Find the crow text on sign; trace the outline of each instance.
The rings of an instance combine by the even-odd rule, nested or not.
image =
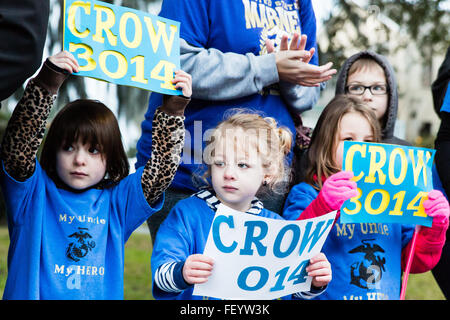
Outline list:
[[[306,271],[310,258],[319,253],[328,234],[332,227],[336,215],[336,211],[317,218],[299,221],[289,221],[266,218],[235,211],[221,204],[212,223],[211,228],[203,254],[210,257],[214,260],[214,268],[212,274],[206,283],[195,286],[193,294],[226,299],[274,299],[294,293],[310,290],[311,280]]]
[[[354,179],[358,184],[358,196],[346,201],[341,209],[341,223],[360,222],[374,222],[407,223],[431,226],[432,220],[424,213],[423,203],[427,198],[428,191],[432,190],[432,179],[431,168],[435,151],[430,149],[392,145],[345,141],[344,146],[344,158],[343,169],[354,173]]]
[[[179,55],[179,23],[140,11],[125,7],[112,5],[98,1],[83,1],[65,0],[64,49],[74,54],[80,65],[79,75],[87,76],[118,84],[133,86],[166,94],[176,95],[181,94],[180,90],[176,90],[171,82],[174,71],[180,68]]]

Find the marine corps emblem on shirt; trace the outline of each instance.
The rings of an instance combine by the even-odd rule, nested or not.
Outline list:
[[[383,271],[385,271],[385,266],[386,260],[383,254],[385,250],[375,243],[371,243],[374,239],[368,239],[360,241],[363,244],[349,251],[349,253],[363,253],[362,260],[354,263],[351,266],[351,279],[350,283],[364,289],[370,289],[377,288],[382,277]]]
[[[80,261],[83,258],[96,246],[96,242],[88,239],[92,239],[92,236],[88,233],[89,229],[85,228],[78,227],[78,231],[70,235],[69,238],[74,238],[74,241],[70,243],[66,251],[66,256],[70,259],[76,262]]]

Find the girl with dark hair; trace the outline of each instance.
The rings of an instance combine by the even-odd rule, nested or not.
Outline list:
[[[4,292],[4,299],[123,299],[124,245],[133,231],[162,206],[164,200],[163,193],[170,183],[177,169],[184,140],[184,109],[191,94],[191,76],[181,70],[176,72],[173,82],[177,88],[181,88],[185,97],[165,96],[162,106],[158,108],[154,118],[153,143],[154,152],[144,167],[129,175],[129,165],[121,140],[121,136],[117,120],[111,111],[101,102],[90,100],[77,100],[68,104],[56,116],[50,128],[44,144],[40,163],[35,157],[44,136],[47,120],[58,89],[70,72],[78,72],[78,63],[70,53],[63,51],[47,59],[38,75],[30,81],[8,124],[1,148],[2,170],[0,180],[7,207],[10,244],[8,259],[8,276]]]
[[[56,155],[59,149],[68,149],[75,143],[81,139],[82,144],[87,144],[102,149],[97,151],[101,152],[104,156],[106,161],[106,169],[107,175],[101,182],[103,187],[110,187],[127,176],[129,172],[129,166],[127,157],[124,149],[122,143],[120,131],[116,118],[110,109],[102,103],[98,101],[86,99],[79,99],[69,103],[55,116],[46,138],[40,158],[40,163],[42,167],[53,181],[63,187],[61,180],[56,171],[57,165],[57,159]]]

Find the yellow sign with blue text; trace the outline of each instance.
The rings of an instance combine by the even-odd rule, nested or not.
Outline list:
[[[180,26],[178,22],[129,8],[96,1],[65,0],[64,15],[64,39],[63,44],[64,50],[71,52],[79,62],[80,70],[77,75],[95,78],[117,84],[131,86],[170,95],[181,95],[181,90],[176,90],[171,82],[174,76],[174,71],[180,68],[179,31]]]
[[[367,222],[374,223],[391,223],[414,224],[428,226],[432,226],[432,218],[427,216],[424,210],[423,203],[427,198],[427,193],[433,189],[432,172],[432,167],[435,151],[431,149],[385,144],[344,141],[343,170],[352,171],[355,177],[352,179],[357,182],[358,196],[345,201],[341,209],[341,223]]]

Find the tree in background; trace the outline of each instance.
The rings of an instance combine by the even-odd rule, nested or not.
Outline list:
[[[405,47],[411,43],[415,43],[422,57],[425,81],[430,86],[432,79],[433,57],[444,54],[450,42],[450,0],[377,0],[365,1],[365,5],[359,5],[364,1],[334,0],[330,16],[323,22],[325,31],[329,38],[329,45],[320,52],[322,61],[332,61],[339,67],[346,58],[345,49],[349,44],[339,40],[339,31],[347,30],[346,25],[350,24],[355,32],[354,36],[350,37],[350,45],[359,50],[363,50],[369,48],[384,55],[391,53],[388,42],[394,34],[389,22],[394,23],[399,30],[395,30],[396,33],[400,32],[406,35],[403,39],[394,38],[397,42],[394,51]],[[367,32],[365,26],[371,20],[379,20],[375,32]],[[376,42],[371,41],[373,37],[377,38]]]

